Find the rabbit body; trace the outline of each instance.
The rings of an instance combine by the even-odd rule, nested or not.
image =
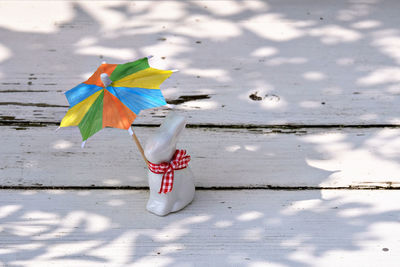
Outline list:
[[[171,212],[175,212],[182,209],[186,206],[193,200],[195,191],[194,178],[189,166],[180,170],[174,170],[174,176],[173,187],[171,192],[159,194],[163,174],[156,174],[149,170],[148,171],[148,177],[150,192],[150,196],[146,207],[148,211],[160,216],[168,215]],[[156,134],[149,138],[146,144],[144,151],[147,159],[154,164],[171,161],[176,150],[176,143],[186,124],[186,120],[184,116],[173,113],[171,113],[165,120],[158,130]]]

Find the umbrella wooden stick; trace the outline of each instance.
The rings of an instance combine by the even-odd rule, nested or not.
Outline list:
[[[131,134],[133,139],[137,146],[143,158],[146,163],[147,166],[149,164],[149,162],[146,157],[144,153],[144,151],[141,144],[133,130],[131,126],[129,133],[130,131],[130,135]]]

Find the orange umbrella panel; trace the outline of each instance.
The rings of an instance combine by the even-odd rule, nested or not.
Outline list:
[[[126,106],[116,97],[107,90],[104,91],[103,106],[103,114],[102,127],[111,127],[123,129],[128,130],[132,123],[136,119],[136,114],[132,111]]]

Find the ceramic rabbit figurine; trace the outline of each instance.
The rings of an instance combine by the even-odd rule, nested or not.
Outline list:
[[[171,212],[175,212],[182,209],[186,206],[193,200],[195,191],[194,181],[194,177],[188,165],[182,169],[174,169],[173,174],[173,178],[172,191],[165,193],[161,192],[163,174],[158,174],[151,171],[149,166],[148,174],[148,178],[150,190],[150,196],[147,205],[147,210],[157,215],[162,216],[166,215]],[[144,151],[145,155],[149,162],[153,164],[170,163],[173,158],[176,158],[176,144],[180,135],[185,127],[186,123],[186,119],[184,116],[174,113],[170,113],[155,134],[147,140]]]

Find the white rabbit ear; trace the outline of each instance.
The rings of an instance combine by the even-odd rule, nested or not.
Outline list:
[[[145,147],[145,154],[149,161],[156,163],[165,161],[169,161],[175,152],[176,148],[176,144],[186,124],[186,120],[185,116],[174,113],[170,113],[166,118],[156,133],[151,137],[147,141]]]
[[[173,112],[170,112],[163,123],[162,124],[159,131],[163,131],[167,132],[171,139],[170,142],[176,143],[178,138],[181,134],[186,125],[186,117],[177,113]]]

